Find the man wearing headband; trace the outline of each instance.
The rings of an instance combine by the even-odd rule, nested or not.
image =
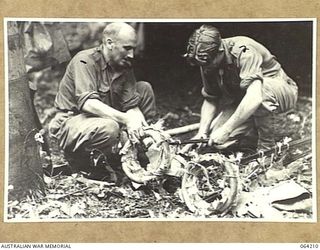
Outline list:
[[[194,138],[209,138],[209,145],[215,145],[220,148],[225,148],[240,141],[238,139],[252,135],[258,135],[257,150],[265,150],[275,146],[275,134],[274,119],[277,114],[282,113],[294,108],[297,100],[298,90],[296,83],[288,77],[275,57],[262,45],[248,37],[240,36],[222,39],[219,32],[215,27],[208,25],[203,25],[190,36],[185,57],[190,64],[199,66],[203,85],[202,92],[204,100],[201,111],[200,127],[197,134]],[[189,150],[188,145],[183,151]]]

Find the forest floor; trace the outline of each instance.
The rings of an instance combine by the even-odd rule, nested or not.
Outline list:
[[[86,181],[80,173],[69,175],[58,174],[54,176],[45,176],[46,190],[46,196],[40,199],[31,196],[22,201],[10,201],[8,205],[8,219],[17,220],[89,219],[120,219],[125,218],[160,219],[187,219],[191,220],[196,218],[213,219],[225,218],[236,219],[263,219],[277,221],[296,219],[312,219],[314,209],[312,205],[313,187],[311,157],[304,157],[288,165],[275,164],[245,185],[239,186],[236,200],[229,211],[224,214],[203,214],[191,211],[181,196],[180,180],[175,179],[172,183],[177,186],[170,192],[160,188],[142,187],[138,188],[133,185],[109,185],[109,183],[102,183]],[[160,117],[165,117],[165,128],[173,128],[199,122],[199,113],[202,100],[197,87],[182,91],[173,88],[164,90],[155,88],[158,109]],[[312,103],[309,97],[300,97],[295,112],[285,116],[290,123],[280,122],[276,125],[280,137],[291,131],[288,135],[294,139],[303,138],[312,134]],[[38,76],[38,91],[35,100],[35,104],[41,121],[47,124],[49,120],[61,72],[47,70]],[[52,160],[56,165],[64,162],[63,156],[59,150],[53,150]],[[248,172],[248,165],[239,167],[240,179]],[[297,150],[301,151],[311,149],[311,143]],[[277,195],[282,190],[290,190],[289,195],[282,191],[282,198]],[[193,133],[189,133],[178,138],[190,138]],[[56,149],[57,145],[50,144]]]

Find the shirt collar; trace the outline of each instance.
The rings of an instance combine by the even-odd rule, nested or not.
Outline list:
[[[96,48],[94,55],[94,57],[95,61],[99,63],[101,69],[104,70],[107,68],[108,63],[105,58],[103,54],[103,44],[100,45],[100,46]]]
[[[95,60],[99,63],[101,70],[106,70],[108,66],[110,70],[111,67],[109,63],[109,60],[106,60],[106,59],[103,53],[103,44],[102,44],[98,47],[97,47],[95,52],[94,55]],[[126,72],[126,70],[125,70],[119,74],[117,78]]]
[[[233,60],[232,56],[230,52],[230,50],[232,46],[231,46],[232,44],[227,42],[225,39],[222,39],[221,45],[219,49],[219,51],[224,51],[226,64],[233,64]]]

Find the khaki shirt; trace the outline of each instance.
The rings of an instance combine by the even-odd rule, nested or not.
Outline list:
[[[273,55],[264,46],[250,38],[242,36],[239,36],[223,39],[219,50],[225,52],[225,59],[218,69],[212,67],[211,65],[200,67],[203,84],[202,95],[208,99],[216,99],[222,96],[228,96],[241,100],[245,93],[245,91],[254,80],[260,80],[263,82],[263,77],[271,77],[277,75],[281,69],[281,65],[277,61]]]
[[[102,53],[102,45],[99,47],[86,50],[80,52],[72,59],[67,68],[65,74],[60,83],[59,89],[55,101],[56,108],[66,111],[73,111],[78,113],[82,111],[83,106],[87,99],[97,99],[116,109],[124,112],[132,108],[137,107],[140,101],[140,97],[136,90],[136,80],[132,69],[125,70],[115,78],[112,79],[111,69],[104,57]]]

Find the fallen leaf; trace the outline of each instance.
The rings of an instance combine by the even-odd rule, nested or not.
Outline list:
[[[55,180],[54,179],[49,177],[45,175],[43,175],[43,179],[44,181],[47,185],[52,184],[53,184]]]
[[[156,217],[154,211],[153,211],[149,209],[147,210],[151,218],[155,218]]]
[[[14,201],[9,201],[8,205],[9,209],[10,207],[14,207],[18,205],[19,203],[20,202],[16,200]]]
[[[308,199],[301,200],[290,204],[284,204],[274,203],[271,205],[279,210],[291,211],[301,213],[311,213],[312,211],[312,199],[310,198]]]
[[[62,203],[60,207],[60,210],[67,215],[72,217],[70,214],[70,206],[68,204],[64,203]]]
[[[36,212],[39,214],[45,213],[46,211],[46,213],[50,211],[50,207],[51,207],[50,203],[46,203],[46,204],[41,205],[36,208]]]
[[[76,204],[74,205],[72,205],[70,209],[69,215],[72,217],[73,217],[77,214],[85,214],[83,210]]]
[[[48,214],[49,219],[50,218],[54,218],[59,216],[60,214],[61,216],[61,213],[59,209],[56,209],[52,211]]]
[[[157,201],[161,200],[162,198],[158,193],[152,190],[152,192],[155,197]]]

